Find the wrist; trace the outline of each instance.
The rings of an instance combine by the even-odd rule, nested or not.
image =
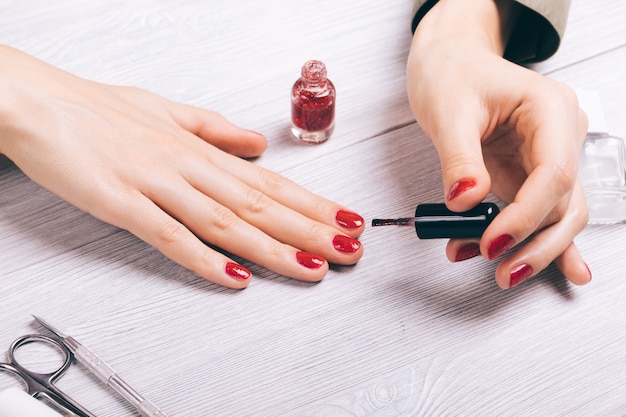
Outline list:
[[[8,46],[0,45],[0,61],[7,66],[0,68],[0,108],[0,153],[13,160],[18,148],[24,144],[28,138],[32,137],[32,126],[40,126],[42,120],[35,115],[35,89],[24,83],[24,79],[35,81],[35,77],[29,77],[30,73],[29,68],[23,63],[25,54]]]
[[[454,45],[459,49],[471,49],[480,48],[498,55],[502,56],[512,29],[516,22],[518,11],[518,4],[512,0],[439,0],[426,14],[418,24],[414,36],[413,45],[422,48],[439,48],[442,42]]]
[[[4,77],[1,73],[0,76],[0,97],[3,97],[3,100],[0,100],[0,154],[7,156],[8,147],[14,130],[14,116],[15,116],[13,107],[10,102],[11,101],[11,93]]]

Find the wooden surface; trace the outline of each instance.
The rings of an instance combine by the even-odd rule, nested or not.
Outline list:
[[[29,316],[35,312],[78,339],[110,363],[130,383],[172,416],[333,416],[626,416],[626,333],[625,226],[590,226],[575,239],[594,274],[593,283],[580,289],[566,282],[553,266],[516,290],[502,292],[492,280],[496,265],[481,258],[453,265],[444,256],[445,241],[419,241],[410,229],[367,229],[361,238],[366,254],[355,267],[333,267],[325,281],[314,285],[287,279],[245,262],[257,277],[245,291],[228,290],[211,284],[184,270],[132,235],[94,219],[35,185],[10,163],[0,171],[1,349],[22,334],[40,331]],[[410,37],[411,0],[364,1],[222,0],[210,1],[4,0],[0,17],[0,43],[12,45],[66,70],[101,82],[140,86],[176,100],[217,110],[239,125],[262,132],[271,140],[268,151],[254,163],[269,167],[324,196],[353,208],[366,217],[411,215],[417,203],[443,199],[437,157],[429,141],[414,122],[405,96],[405,63]],[[626,3],[618,0],[573,1],[567,33],[559,53],[535,69],[575,87],[593,89],[600,93],[611,133],[626,138]],[[289,138],[289,91],[304,60],[323,59],[339,92],[335,135],[322,146],[300,146]],[[100,417],[135,416],[131,408],[77,365],[57,384]]]

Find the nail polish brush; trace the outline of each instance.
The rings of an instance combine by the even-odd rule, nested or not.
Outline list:
[[[409,217],[390,219],[372,219],[372,226],[386,226],[390,225],[405,226],[414,226],[418,237],[422,239],[451,238],[479,238],[499,212],[498,207],[493,203],[481,203],[468,211],[460,212],[451,211],[442,203],[427,203],[417,205],[414,217]]]

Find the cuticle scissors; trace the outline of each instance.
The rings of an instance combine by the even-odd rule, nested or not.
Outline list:
[[[24,382],[27,393],[35,398],[48,400],[63,411],[69,414],[74,414],[80,417],[95,417],[95,416],[56,387],[53,383],[62,376],[71,364],[72,360],[72,354],[64,345],[52,338],[44,335],[36,334],[31,334],[20,337],[11,344],[7,353],[7,363],[0,363],[0,371],[8,372]],[[41,343],[50,345],[62,353],[64,357],[62,365],[57,369],[48,373],[42,373],[33,371],[22,365],[16,360],[15,353],[20,347],[30,343]]]

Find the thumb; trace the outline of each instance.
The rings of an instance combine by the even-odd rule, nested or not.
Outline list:
[[[218,113],[208,110],[189,105],[177,103],[172,103],[171,114],[175,121],[183,128],[224,151],[237,156],[247,158],[258,156],[264,152],[267,146],[267,140],[262,134],[249,130],[241,128],[230,122]]]
[[[491,186],[491,180],[485,165],[482,152],[481,137],[475,121],[468,122],[458,118],[454,121],[448,123],[440,128],[432,140],[437,150],[440,159],[446,206],[452,211],[465,211],[479,204],[489,193]]]

